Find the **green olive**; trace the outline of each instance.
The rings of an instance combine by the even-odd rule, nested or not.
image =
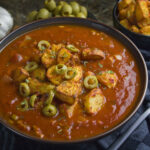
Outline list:
[[[98,85],[98,81],[96,77],[97,76],[91,75],[87,76],[86,76],[84,80],[84,84],[85,88],[90,89],[96,88]]]
[[[40,40],[38,44],[38,48],[41,52],[42,51],[46,49],[49,49],[50,47],[50,43],[49,42],[45,40],[41,40],[41,42]]]
[[[62,6],[62,8],[61,12],[63,16],[67,16],[71,14],[72,14],[72,7],[68,4],[66,4]]]
[[[73,1],[74,2],[70,2],[70,4],[72,8],[72,13],[75,15],[80,12],[80,6],[77,2]]]
[[[79,52],[79,49],[74,46],[75,45],[69,44],[65,47],[68,49],[72,52]]]
[[[86,17],[82,12],[78,12],[80,13],[77,13],[76,17],[82,18],[86,18]]]
[[[56,65],[56,66],[55,70],[57,74],[64,74],[66,72],[67,68],[67,66],[63,64],[60,64]]]
[[[27,22],[31,22],[31,21],[35,20],[38,13],[36,10],[33,11],[28,14],[26,21],[27,19]]]
[[[46,9],[47,8],[44,8],[40,9],[37,15],[36,19],[46,19],[51,17],[52,15],[53,14]]]
[[[56,115],[57,114],[57,110],[56,106],[55,106],[51,104],[50,104],[46,106],[45,106],[42,111],[43,112],[43,116],[44,115],[47,117],[51,117]]]
[[[26,97],[30,95],[30,89],[27,83],[20,83],[19,90],[20,94],[24,97]]]
[[[48,95],[48,97],[45,102],[46,106],[47,105],[51,104],[53,99],[55,95],[55,94],[54,90],[51,90]]]
[[[45,0],[45,7],[48,8],[49,11],[53,11],[56,7],[56,2],[53,0]]]
[[[76,70],[70,67],[66,69],[68,70],[65,72],[65,79],[73,79],[76,75],[77,74]]]
[[[28,102],[25,98],[25,100],[21,102],[19,106],[17,108],[18,110],[23,111],[27,111],[29,107],[28,104]]]
[[[84,14],[85,16],[86,18],[88,14],[86,7],[82,6],[80,6],[80,12]]]
[[[69,3],[66,2],[64,1],[59,1],[58,5],[62,5],[62,6]]]
[[[31,96],[30,99],[29,103],[31,107],[34,107],[36,99],[37,99],[37,95],[35,94]]]
[[[32,61],[33,62],[28,62],[26,66],[25,65],[25,70],[29,72],[31,72],[36,69],[38,68],[38,64],[36,62]]]
[[[62,5],[58,5],[55,9],[54,12],[55,17],[56,15],[60,15],[61,16],[60,14],[62,9]]]

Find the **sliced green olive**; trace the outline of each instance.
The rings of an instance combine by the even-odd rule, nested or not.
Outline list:
[[[96,88],[98,85],[98,81],[96,77],[97,76],[90,75],[88,76],[86,76],[84,80],[84,84],[85,88],[90,89]]]
[[[61,16],[62,5],[58,5],[55,9],[54,11],[54,15],[57,16],[59,16],[57,15]]]
[[[67,66],[63,64],[60,64],[56,65],[56,66],[55,70],[57,74],[64,74],[66,72],[67,68]]]
[[[84,14],[85,16],[86,18],[88,13],[86,7],[82,6],[80,6],[80,12]]]
[[[75,45],[70,44],[65,47],[70,50],[72,52],[79,52],[79,49],[74,46]]]
[[[38,13],[36,10],[33,11],[28,14],[26,21],[27,19],[27,23],[28,22],[35,20]]]
[[[21,102],[19,106],[17,108],[18,110],[23,111],[27,111],[29,107],[28,104],[28,102],[25,98],[25,100]]]
[[[19,90],[20,94],[24,97],[26,97],[30,95],[30,89],[27,83],[20,83]]]
[[[51,104],[53,99],[55,95],[55,92],[52,90],[51,90],[48,95],[48,97],[45,102],[45,105],[47,105]]]
[[[86,17],[82,12],[78,12],[80,13],[77,13],[76,17],[81,18],[86,18]]]
[[[56,115],[57,114],[57,110],[56,106],[55,106],[51,104],[50,104],[46,106],[45,106],[42,111],[43,112],[43,116],[44,115],[47,117],[51,117]]]
[[[73,1],[74,2],[70,2],[70,4],[72,8],[72,13],[76,15],[76,14],[80,12],[80,6],[77,2]]]
[[[40,9],[36,17],[36,19],[46,19],[51,17],[52,15],[53,14],[46,9],[47,8],[44,8]]]
[[[29,72],[31,72],[36,69],[38,68],[38,64],[37,63],[33,61],[34,62],[30,62],[25,66],[25,70]]]
[[[56,2],[53,0],[45,0],[45,7],[48,8],[49,11],[53,11],[56,7]]]
[[[34,107],[36,99],[37,99],[37,95],[35,94],[36,95],[32,95],[30,98],[29,103],[31,107]]]
[[[12,113],[11,118],[12,120],[17,121],[19,118],[17,115],[13,114]]]
[[[71,14],[72,14],[72,7],[68,4],[64,4],[62,7],[62,8],[61,12],[63,16],[67,16]]]
[[[38,48],[41,52],[42,51],[46,49],[49,49],[50,47],[50,43],[49,42],[45,40],[41,40],[41,42],[40,40],[38,44]]]
[[[65,73],[65,79],[73,79],[76,75],[77,74],[76,70],[70,67],[69,67]]]

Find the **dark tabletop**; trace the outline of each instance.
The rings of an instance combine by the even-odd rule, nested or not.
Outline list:
[[[126,131],[144,111],[147,108],[150,101],[150,94],[149,90],[150,88],[149,86],[147,93],[144,103],[137,112],[128,123],[126,123],[123,127],[116,131],[112,134],[101,139],[90,143],[85,143],[73,145],[55,145],[40,143],[38,143],[34,141],[28,140],[17,135],[16,135],[4,127],[5,126],[0,125],[0,150],[58,150],[93,150],[104,150],[108,148],[111,143],[117,139],[117,137]],[[15,25],[23,25],[25,22],[25,17],[28,13],[30,11],[34,9],[38,9],[44,5],[42,4],[44,0],[0,0],[0,6],[2,6],[9,10],[10,12],[13,16],[15,21]],[[121,147],[120,150],[150,150],[150,118],[147,118],[133,133],[128,139]],[[112,26],[112,10],[114,6],[115,2],[115,0],[78,0],[80,4],[87,6],[89,11],[95,15],[95,16],[99,21],[111,26]],[[141,51],[145,58],[149,71],[149,75],[150,73],[150,54],[148,51],[142,50]]]

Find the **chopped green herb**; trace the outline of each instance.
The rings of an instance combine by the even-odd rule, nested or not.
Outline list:
[[[26,81],[24,82],[29,83],[29,80],[27,79],[24,80]]]
[[[102,75],[102,74],[101,70],[98,74],[98,75]]]
[[[59,134],[62,134],[62,131],[64,130],[60,129],[56,132]]]
[[[87,65],[88,61],[85,61],[83,63],[85,67]]]
[[[107,89],[107,87],[105,86],[103,86],[103,89]]]
[[[67,55],[66,51],[63,55],[63,59],[64,58],[68,57],[68,53]]]
[[[108,70],[107,73],[112,74],[114,73],[112,70]]]
[[[99,88],[101,85],[99,82],[98,84]]]
[[[103,65],[99,63],[98,64],[100,68],[103,68]]]
[[[56,56],[54,55],[49,56],[52,58],[56,58]]]

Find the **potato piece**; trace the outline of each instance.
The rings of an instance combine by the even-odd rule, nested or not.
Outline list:
[[[70,81],[65,81],[61,83],[56,89],[56,97],[60,100],[69,104],[73,104],[75,101],[75,100],[77,97],[78,96],[81,94],[82,90],[82,84],[78,82]]]
[[[68,66],[72,67],[73,66],[79,65],[80,63],[80,59],[78,55],[77,54],[73,54],[71,58],[69,59],[72,60],[68,62],[67,65]]]
[[[55,65],[51,67],[47,70],[47,74],[46,75],[49,81],[51,81],[53,84],[58,85],[63,81],[63,76],[61,75],[56,74],[55,69],[56,65]]]
[[[131,27],[131,31],[136,32],[134,33],[139,33],[139,28],[137,26],[133,25]]]
[[[82,53],[82,59],[85,60],[97,60],[105,58],[105,53],[101,50],[96,48],[94,49],[87,48],[83,50]]]
[[[76,76],[70,81],[75,81],[76,82],[80,81],[83,77],[83,71],[82,66],[76,66],[72,68],[75,69],[77,73]]]
[[[55,86],[49,83],[45,83],[41,82],[34,78],[28,78],[28,86],[29,84],[31,94],[39,93],[40,94],[45,94],[51,92],[49,91],[55,88]]]
[[[130,25],[131,26],[128,20],[126,19],[124,19],[120,21],[120,24],[125,27],[125,28],[130,29]]]
[[[72,118],[74,114],[76,109],[77,109],[78,105],[78,100],[76,99],[73,105],[69,106],[71,105],[65,104],[60,105],[60,109],[59,109],[62,114],[63,114],[68,118]]]
[[[127,14],[127,8],[125,9],[121,9],[119,12],[119,19],[121,20],[126,18]]]
[[[28,76],[29,78],[29,73],[24,69],[20,67],[18,68],[12,72],[12,77],[15,82],[20,82],[24,81]]]
[[[135,23],[135,12],[134,14],[135,10],[135,4],[133,3],[131,3],[127,9],[127,11],[126,16],[130,23],[133,24]]]
[[[141,21],[143,19],[149,18],[149,11],[147,3],[147,1],[137,1],[136,9],[135,10],[135,14],[137,22]]]
[[[145,35],[150,35],[150,25],[148,26],[146,26],[140,29],[140,32]]]
[[[72,54],[65,48],[63,48],[58,52],[57,63],[61,64],[65,64],[69,63],[70,60],[71,62],[71,58]]]
[[[47,68],[55,64],[56,64],[56,52],[51,50],[46,50],[42,56],[41,59],[42,64]]]
[[[150,18],[145,18],[147,19],[144,19],[138,22],[137,25],[141,28],[145,27],[146,26],[150,25]]]
[[[38,68],[33,71],[32,71],[31,75],[32,77],[42,81],[46,80],[45,79],[46,72],[45,68],[41,67],[39,68]]]
[[[83,98],[84,100],[84,105],[85,111],[89,114],[93,114],[91,115],[98,113],[98,112],[102,107],[104,104],[105,100],[104,95],[103,95],[101,90],[97,88],[96,88],[92,90]]]
[[[103,71],[98,75],[96,76],[99,82],[104,85],[108,87],[109,88],[114,88],[116,86],[118,79],[117,75],[115,75],[117,74],[110,70],[108,71]]]
[[[51,49],[57,53],[61,48],[65,47],[65,45],[61,44],[52,44]]]
[[[120,10],[125,8],[129,6],[129,4],[133,2],[133,0],[121,0],[118,4],[118,9]]]

